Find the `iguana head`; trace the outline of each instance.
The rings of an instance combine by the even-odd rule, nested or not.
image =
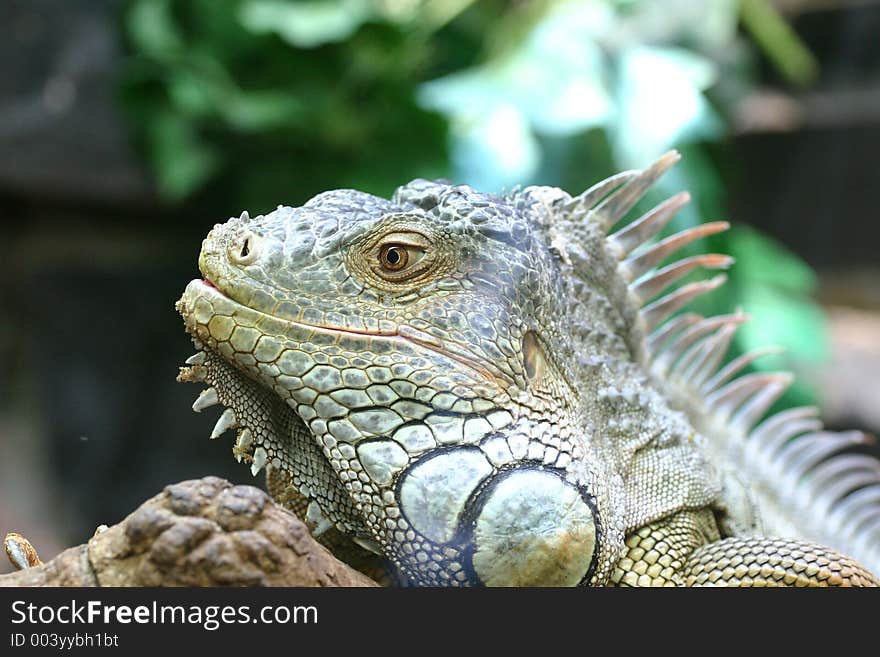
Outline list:
[[[177,306],[200,350],[187,377],[210,383],[209,398],[236,409],[223,425],[241,428],[238,451],[251,453],[255,466],[298,471],[303,495],[315,499],[315,486],[284,434],[292,424],[272,420],[272,414],[292,411],[332,466],[369,538],[416,583],[571,584],[604,582],[619,553],[624,526],[619,477],[611,459],[599,457],[609,438],[594,426],[594,401],[601,395],[574,372],[621,352],[632,358],[637,313],[626,302],[626,282],[616,275],[619,260],[608,246],[602,220],[584,220],[583,213],[633,176],[626,173],[575,198],[555,188],[531,188],[496,197],[469,188],[417,180],[399,189],[390,201],[347,189],[320,194],[299,208],[280,207],[268,215],[250,218],[246,213],[214,228],[203,243],[199,264],[204,279],[191,282]],[[265,409],[260,417],[243,418],[239,396],[251,396]],[[612,197],[605,211],[624,213],[641,193]],[[321,513],[340,526],[335,508],[321,508]],[[256,398],[267,393],[281,404],[273,407]]]
[[[307,332],[300,336],[305,344],[323,328],[334,339],[346,340],[351,352],[373,361],[383,353],[403,348],[407,357],[431,358],[431,364],[449,368],[448,374],[465,377],[460,384],[477,387],[482,399],[498,401],[510,391],[540,395],[535,369],[544,366],[543,344],[558,342],[558,325],[547,322],[559,312],[557,269],[549,250],[543,249],[527,216],[515,217],[515,209],[498,199],[463,188],[417,181],[399,190],[392,202],[351,190],[328,191],[298,208],[281,207],[266,216],[251,218],[246,215],[215,227],[204,242],[199,262],[205,280],[235,303]],[[474,397],[475,390],[459,391],[463,400]],[[304,375],[295,368],[287,376]]]

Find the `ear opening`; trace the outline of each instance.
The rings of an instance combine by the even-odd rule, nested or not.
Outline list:
[[[543,349],[535,332],[530,330],[525,333],[522,342],[522,350],[524,361],[524,367],[525,373],[530,385],[537,385],[544,377],[547,370],[547,360]]]

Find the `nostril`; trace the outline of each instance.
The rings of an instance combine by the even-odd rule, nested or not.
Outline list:
[[[229,245],[228,250],[228,256],[233,263],[241,265],[245,265],[253,263],[257,257],[257,245],[258,237],[249,230],[237,236]]]

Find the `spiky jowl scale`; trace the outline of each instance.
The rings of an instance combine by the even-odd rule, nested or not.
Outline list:
[[[689,197],[680,193],[612,235],[607,234],[679,156],[671,152],[643,171],[630,171],[601,182],[575,198],[556,188],[532,187],[498,197],[461,186],[417,180],[399,188],[390,201],[352,190],[327,191],[298,208],[281,207],[266,216],[234,218],[214,228],[204,242],[199,263],[204,278],[190,283],[177,306],[199,350],[180,377],[209,385],[193,407],[225,406],[211,436],[238,429],[234,454],[256,473],[265,468],[270,492],[300,515],[338,552],[381,554],[410,583],[434,585],[864,585],[877,583],[868,570],[880,571],[880,469],[876,460],[838,453],[865,438],[860,434],[823,432],[811,408],[788,411],[754,427],[790,382],[788,374],[737,375],[757,354],[745,356],[718,370],[742,314],[710,318],[675,312],[723,282],[722,276],[664,291],[694,269],[727,269],[732,259],[714,254],[665,263],[681,246],[728,226],[712,222],[654,243],[650,242]],[[853,555],[857,563],[821,543]]]

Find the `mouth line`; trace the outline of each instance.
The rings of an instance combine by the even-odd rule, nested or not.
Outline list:
[[[409,326],[395,324],[394,329],[372,331],[311,324],[276,316],[242,304],[227,294],[212,281],[205,277],[200,279],[194,279],[189,285],[197,284],[207,289],[208,293],[217,295],[253,313],[295,326],[334,336],[345,335],[391,339],[398,339],[421,346],[454,360],[479,373],[485,378],[491,381],[501,389],[505,389],[501,382],[507,379],[503,372],[492,364],[484,361],[456,343],[445,342],[432,335]]]

